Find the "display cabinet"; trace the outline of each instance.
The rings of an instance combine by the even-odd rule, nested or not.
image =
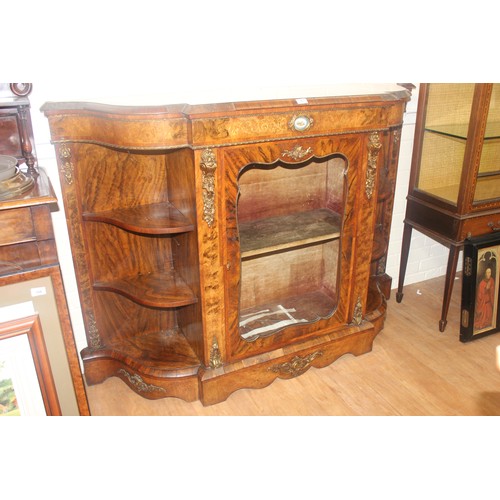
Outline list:
[[[449,253],[439,329],[444,332],[447,321],[447,315],[460,252],[467,237],[483,235],[500,230],[500,84],[449,83],[433,83],[420,85],[414,145],[404,228],[398,289],[396,297],[399,303],[403,297],[403,289],[412,231],[415,229],[449,248]]]
[[[94,384],[116,375],[144,398],[180,397],[188,401],[199,399],[206,405],[222,401],[237,389],[265,387],[278,377],[289,378],[302,374],[309,368],[326,366],[345,353],[361,354],[370,350],[374,338],[383,325],[390,282],[385,267],[403,111],[410,93],[399,87],[396,91],[373,95],[155,107],[110,106],[87,103],[48,103],[42,108],[48,118],[57,154],[71,243],[88,342],[82,353],[87,383]]]

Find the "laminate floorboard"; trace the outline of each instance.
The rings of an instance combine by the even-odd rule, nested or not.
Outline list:
[[[455,284],[445,332],[439,332],[438,323],[440,316],[444,276],[405,287],[403,302],[396,303],[394,290],[388,303],[388,311],[384,329],[375,339],[372,352],[359,356],[345,355],[324,369],[311,368],[304,374],[292,380],[277,380],[267,387],[259,390],[242,389],[232,394],[225,402],[206,407],[199,402],[189,403],[173,398],[152,401],[143,398],[133,392],[119,378],[111,378],[100,384],[86,388],[92,415],[103,416],[149,415],[154,416],[415,416],[461,416],[500,415],[500,374],[495,367],[495,350],[500,341],[500,332],[465,344],[459,341],[459,329],[461,282],[458,277]]]

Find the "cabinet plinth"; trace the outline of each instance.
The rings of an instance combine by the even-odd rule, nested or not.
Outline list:
[[[388,94],[310,99],[305,104],[292,100],[149,108],[51,102],[43,106],[57,151],[68,224],[88,341],[82,353],[87,383],[94,384],[116,375],[144,398],[174,397],[210,404],[218,403],[240,388],[264,387],[278,377],[287,378],[304,373],[310,366],[324,367],[345,353],[361,354],[370,350],[374,338],[383,326],[387,301],[380,291],[389,281],[385,267],[401,126],[408,92],[402,89]],[[310,125],[306,130],[293,129],[297,115]]]

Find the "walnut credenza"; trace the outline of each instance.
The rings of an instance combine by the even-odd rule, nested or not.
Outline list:
[[[111,106],[88,103],[48,103],[43,106],[56,150],[88,345],[82,352],[87,383],[95,384],[116,375],[140,395],[153,399],[172,396],[209,405],[222,401],[239,388],[262,388],[277,378],[297,377],[311,367],[324,367],[347,352],[357,355],[370,351],[374,338],[383,326],[391,281],[385,271],[401,130],[408,91],[402,90],[374,95],[213,104],[146,107]]]

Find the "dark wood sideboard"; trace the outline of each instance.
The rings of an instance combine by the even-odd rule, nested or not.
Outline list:
[[[75,400],[79,415],[90,414],[66,300],[52,223],[51,211],[57,208],[57,200],[46,172],[36,165],[36,161],[30,115],[30,105],[27,96],[13,94],[12,99],[3,99],[0,103],[0,152],[17,158],[22,171],[30,181],[29,185],[10,196],[5,192],[0,200],[0,306],[9,303],[8,289],[10,285],[34,281],[49,277],[54,296],[67,359],[60,361],[68,367],[74,393],[68,397]],[[46,336],[55,332],[45,332]],[[66,381],[62,381],[60,385],[65,385]]]

